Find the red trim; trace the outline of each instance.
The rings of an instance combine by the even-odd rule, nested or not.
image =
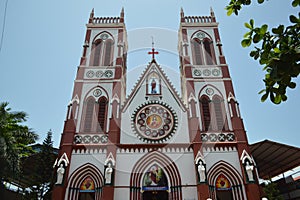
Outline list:
[[[82,182],[84,180],[88,177],[89,177],[94,181],[96,190],[95,195],[95,200],[100,200],[102,195],[101,190],[104,184],[104,180],[103,175],[99,169],[95,166],[89,163],[88,163],[78,168],[71,174],[69,179],[69,183],[67,187],[68,198],[66,199],[78,199],[79,195],[79,189]]]

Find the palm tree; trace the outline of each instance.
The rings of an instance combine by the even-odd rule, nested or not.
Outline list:
[[[2,185],[4,180],[10,180],[14,178],[19,174],[20,160],[23,157],[31,153],[31,148],[27,145],[34,143],[38,139],[38,135],[36,134],[29,128],[25,125],[21,124],[26,121],[27,115],[25,112],[12,112],[10,107],[8,109],[8,102],[2,102],[0,105],[0,175],[1,181],[0,185]]]

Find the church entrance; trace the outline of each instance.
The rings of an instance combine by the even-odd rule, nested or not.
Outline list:
[[[79,195],[79,200],[94,200],[95,199],[94,196],[95,198],[95,193],[93,192],[81,192]]]
[[[217,200],[233,200],[232,189],[230,182],[227,178],[227,177],[221,174],[222,175],[219,175],[216,181],[216,192]]]
[[[217,200],[233,200],[232,191],[230,190],[223,191],[219,190],[218,192],[217,190]]]
[[[94,200],[95,198],[95,185],[93,180],[89,177],[87,177],[82,183],[80,187],[79,194],[79,200]]]
[[[142,199],[145,200],[168,200],[168,188],[169,190],[167,179],[165,174],[162,168],[156,164],[152,164],[154,165],[151,165],[147,172],[145,174],[143,180],[143,187],[142,185],[143,194]]]
[[[168,192],[166,191],[145,191],[143,194],[143,200],[168,200]]]

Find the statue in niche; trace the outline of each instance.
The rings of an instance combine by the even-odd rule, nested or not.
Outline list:
[[[156,85],[157,85],[155,80],[153,77],[151,84],[151,94],[157,94]]]
[[[63,180],[63,175],[64,177],[65,170],[62,163],[61,165],[60,163],[60,166],[57,170],[57,180],[55,184],[62,184]]]
[[[107,168],[105,170],[105,183],[107,184],[111,184],[111,180],[113,171],[113,169],[110,162],[109,161]]]
[[[249,161],[246,161],[246,163],[245,167],[249,182],[252,181],[254,181],[253,174],[253,169],[254,169],[253,165],[250,165]]]
[[[200,182],[205,182],[206,180],[205,167],[202,162],[203,161],[200,161],[198,167],[199,181]]]

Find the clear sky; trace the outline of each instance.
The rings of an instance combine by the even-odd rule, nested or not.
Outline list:
[[[297,79],[297,89],[288,91],[288,101],[279,105],[275,105],[269,102],[261,103],[258,93],[263,87],[262,81],[264,74],[260,65],[249,57],[250,49],[241,48],[240,42],[246,30],[243,24],[253,17],[257,25],[267,23],[272,26],[279,24],[288,24],[288,16],[293,12],[295,16],[298,10],[290,8],[290,1],[277,0],[269,1],[262,5],[255,4],[250,7],[244,8],[238,17],[226,15],[225,7],[229,1],[219,0],[153,0],[149,1],[139,0],[90,0],[86,1],[72,0],[56,0],[48,1],[26,0],[8,0],[7,12],[2,47],[0,54],[0,102],[8,101],[13,110],[27,112],[29,116],[26,124],[40,135],[40,143],[44,139],[48,130],[52,128],[54,145],[58,147],[68,104],[71,99],[74,81],[82,50],[87,23],[90,11],[95,7],[95,16],[119,16],[122,6],[125,11],[125,23],[127,28],[129,44],[128,63],[128,80],[134,80],[128,83],[128,90],[131,90],[136,79],[133,70],[148,63],[150,58],[147,52],[151,47],[151,36],[154,36],[155,45],[160,53],[156,60],[168,71],[168,75],[179,91],[178,83],[179,77],[178,72],[179,60],[176,52],[177,46],[177,32],[179,27],[180,7],[184,9],[185,15],[209,15],[212,6],[217,19],[225,56],[230,69],[236,95],[248,135],[249,144],[267,139],[299,147],[300,135],[298,125],[300,121],[299,91],[300,81]],[[1,34],[4,20],[5,0],[1,0],[0,5],[0,26]]]

